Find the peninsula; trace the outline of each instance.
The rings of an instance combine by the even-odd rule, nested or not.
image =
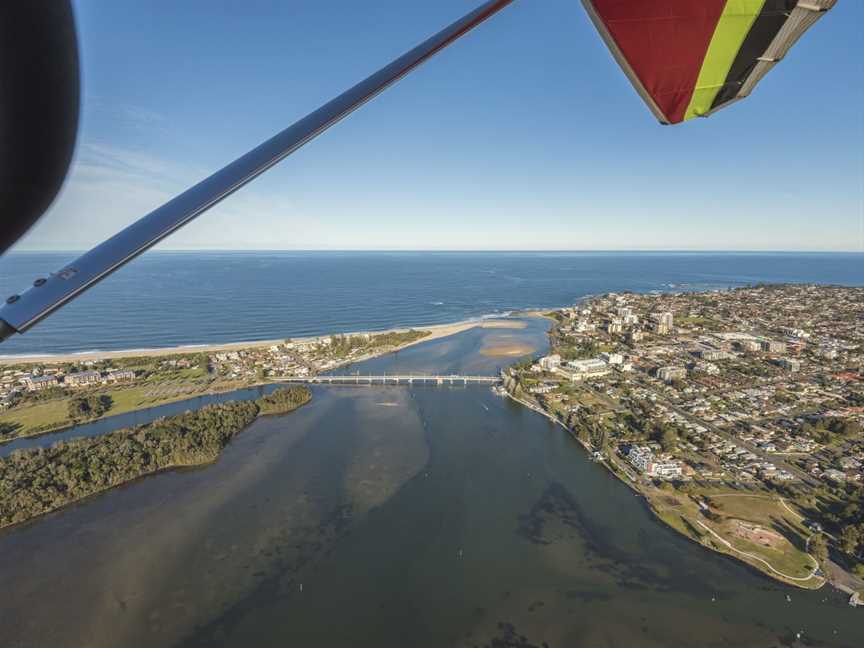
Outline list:
[[[159,419],[149,424],[127,429],[121,429],[96,437],[74,439],[57,443],[48,448],[37,448],[15,451],[7,458],[0,458],[0,528],[23,522],[147,475],[171,469],[202,465],[215,461],[233,437],[248,426],[258,417],[290,413],[311,400],[311,392],[306,386],[289,386],[253,401],[236,401],[210,406],[176,416]]]
[[[552,320],[549,355],[517,364],[505,372],[505,386],[511,396],[565,426],[598,460],[642,496],[660,520],[700,544],[743,561],[775,579],[800,587],[818,588],[828,580],[851,593],[864,591],[864,335],[864,289],[801,285],[765,286],[702,293],[608,294],[544,314]]]
[[[317,337],[147,350],[116,351],[75,354],[0,358],[0,443],[64,429],[79,423],[210,394],[230,392],[242,388],[279,381],[280,377],[313,375],[401,350],[415,344],[445,337],[479,326],[497,326],[493,320],[478,320],[426,327],[422,330],[396,329],[381,332],[337,334]]]
[[[548,355],[519,362],[502,372],[504,393],[562,425],[602,464],[643,497],[660,520],[700,545],[733,557],[786,584],[813,589],[830,582],[852,594],[864,591],[864,337],[860,326],[864,289],[786,285],[706,292],[608,294],[584,299],[574,306],[537,314],[551,320]],[[0,439],[11,440],[106,416],[197,396],[290,379],[312,378],[337,368],[476,327],[518,328],[520,321],[468,321],[448,326],[207,347],[80,356],[20,359],[0,369],[5,410],[0,413]],[[221,434],[179,452],[165,451],[166,463],[138,462],[136,468],[79,489],[76,483],[47,488],[45,498],[14,477],[36,459],[48,463],[80,460],[84,451],[109,452],[131,434],[162,434],[159,421],[136,431],[121,430],[96,439],[80,440],[19,456],[3,468],[14,478],[3,483],[5,501],[0,524],[14,523],[139,476],[172,467],[213,460],[232,436],[270,406],[262,401],[253,405],[233,403],[201,409],[200,416],[230,419]],[[531,351],[507,335],[504,343],[481,348],[480,354],[515,359]]]

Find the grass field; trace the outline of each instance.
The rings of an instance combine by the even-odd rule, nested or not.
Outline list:
[[[17,424],[21,426],[16,432],[15,436],[23,436],[38,430],[50,429],[64,426],[68,421],[67,405],[69,399],[62,399],[37,404],[31,406],[23,407],[0,413],[0,423]]]
[[[242,388],[244,384],[231,381],[217,381],[201,380],[198,374],[198,380],[181,378],[162,382],[147,382],[143,384],[124,388],[102,389],[90,393],[107,394],[112,398],[113,404],[107,416],[153,407],[190,398],[207,393],[226,391]],[[0,413],[0,423],[15,424],[20,426],[8,439],[42,433],[73,424],[68,415],[69,397],[36,404],[13,408],[14,409]],[[191,373],[189,378],[197,375]]]
[[[578,403],[583,406],[591,409],[597,412],[609,412],[617,409],[620,405],[620,403],[604,394],[599,394],[592,391],[582,390],[575,393],[575,398]]]
[[[790,512],[776,496],[733,493],[705,493],[701,495],[710,499],[712,512],[717,516],[713,520],[704,515],[695,501],[682,493],[656,490],[647,494],[655,513],[668,524],[689,537],[716,550],[733,556],[780,580],[806,588],[817,588],[824,583],[823,579],[812,576],[814,562],[804,550],[810,532],[803,525],[800,517]],[[748,530],[756,530],[756,534],[750,535]]]
[[[112,397],[113,404],[109,414],[118,414],[159,405],[196,396],[210,391],[212,384],[208,381],[197,381],[192,383],[172,381],[163,383],[155,383],[116,390],[107,390],[103,392]]]

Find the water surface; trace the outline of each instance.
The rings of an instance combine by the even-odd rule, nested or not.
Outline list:
[[[109,350],[259,340],[451,322],[519,309],[564,306],[583,296],[611,291],[694,290],[731,287],[760,282],[807,282],[864,286],[864,254],[706,253],[536,253],[206,252],[192,253],[148,252],[27,333],[0,345],[0,354],[38,354],[94,350]],[[16,253],[0,256],[0,296],[29,287],[36,277],[61,268],[75,258],[75,253]]]
[[[235,439],[215,465],[150,477],[23,526],[0,533],[0,610],[4,646],[180,646],[525,647],[791,646],[798,631],[810,646],[861,646],[864,642],[862,616],[833,591],[805,592],[777,584],[734,561],[698,547],[656,521],[638,497],[599,466],[558,426],[480,386],[372,387],[315,387],[312,403],[287,416],[259,420]],[[364,364],[360,370],[484,373],[502,361],[481,355],[477,349],[498,344],[501,330],[483,329],[424,344]],[[503,332],[541,349],[545,322],[534,320],[524,330]]]

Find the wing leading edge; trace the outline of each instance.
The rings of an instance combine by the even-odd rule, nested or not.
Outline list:
[[[788,52],[806,31],[836,4],[836,0],[583,0],[586,10],[606,43],[636,89],[658,120],[666,124],[675,124],[697,117],[706,117],[748,96],[759,82]]]
[[[250,182],[385,90],[441,51],[511,4],[515,0],[488,0],[484,4],[331,101],[178,196],[130,225],[58,271],[35,280],[32,287],[24,293],[11,295],[0,307],[0,342],[16,333],[22,333],[212,207]]]

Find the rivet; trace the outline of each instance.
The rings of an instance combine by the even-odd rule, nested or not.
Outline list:
[[[20,296],[16,294],[11,296],[7,298],[6,303],[9,304],[13,304],[19,300]]]
[[[34,287],[40,287],[47,283],[47,279],[43,278],[39,278],[34,281]]]

